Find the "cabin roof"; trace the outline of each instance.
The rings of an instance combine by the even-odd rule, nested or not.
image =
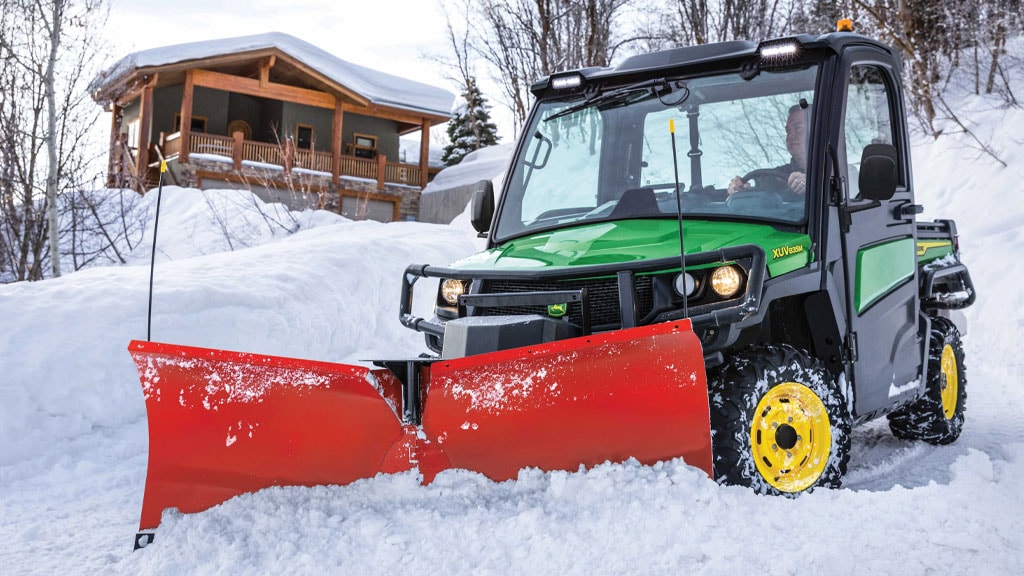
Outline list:
[[[88,87],[95,100],[102,103],[114,100],[134,80],[149,73],[181,70],[230,57],[249,54],[254,58],[277,52],[284,54],[321,76],[320,81],[338,93],[349,94],[354,93],[372,104],[407,110],[413,112],[450,118],[455,95],[443,89],[378,71],[343,60],[305,41],[284,33],[273,32],[256,35],[188,43],[144,50],[127,55],[99,74]]]

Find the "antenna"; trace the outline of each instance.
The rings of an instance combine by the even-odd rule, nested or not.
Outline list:
[[[686,280],[685,255],[683,229],[683,215],[681,205],[681,198],[678,171],[678,164],[674,120],[675,119],[669,118],[669,128],[671,137],[674,177],[675,192],[677,208],[677,216],[679,236],[680,252],[681,275],[683,280],[683,316],[688,318],[688,288]]]
[[[162,194],[162,189],[164,178],[164,174],[166,171],[166,161],[161,161],[156,210],[152,246],[149,285],[149,300],[147,316],[147,341],[151,341],[151,323],[152,317],[153,287],[157,234],[159,222],[160,207]]]

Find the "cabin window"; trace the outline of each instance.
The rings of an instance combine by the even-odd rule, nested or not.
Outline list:
[[[349,145],[349,153],[357,157],[372,159],[376,157],[377,151],[377,136],[355,133],[353,136],[353,143]]]
[[[311,125],[297,124],[296,129],[296,134],[295,138],[296,148],[304,150],[313,150],[314,134],[314,129]]]
[[[196,133],[207,133],[207,118],[199,116],[192,116],[190,123],[190,131]],[[174,123],[174,132],[180,131],[181,127],[181,117],[180,113],[176,113]]]

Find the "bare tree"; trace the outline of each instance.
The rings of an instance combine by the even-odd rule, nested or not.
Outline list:
[[[906,83],[911,96],[911,103],[922,127],[928,132],[937,136],[943,128],[935,122],[946,110],[939,100],[954,72],[968,68],[967,73],[974,78],[975,91],[981,93],[981,75],[985,74],[984,92],[989,93],[996,91],[996,77],[1005,77],[1006,43],[1009,34],[1022,32],[1021,3],[1017,0],[853,0],[853,4],[865,17],[867,29],[900,50],[906,64]],[[1016,98],[1005,81],[1002,94],[1007,105],[1016,105]],[[942,117],[959,125],[959,118]]]
[[[670,46],[680,46],[741,39],[754,40],[773,37],[790,27],[790,19],[795,9],[794,3],[781,0],[667,0],[661,12],[661,24],[658,35]]]
[[[456,64],[478,58],[486,64],[491,77],[501,88],[503,101],[512,112],[518,125],[524,124],[529,109],[530,95],[529,89],[533,82],[557,71],[590,66],[608,66],[620,51],[649,38],[630,11],[644,0],[482,0],[475,2],[460,0],[459,11],[466,20],[453,30],[451,12],[446,13]]]
[[[86,86],[99,60],[100,38],[96,33],[104,25],[107,13],[105,0],[0,0],[0,170],[0,277],[4,280],[36,280],[60,273],[59,247],[62,233],[60,208],[72,205],[60,198],[66,193],[83,189],[89,179],[87,169],[97,148],[90,148],[92,129],[100,111],[88,97]]]

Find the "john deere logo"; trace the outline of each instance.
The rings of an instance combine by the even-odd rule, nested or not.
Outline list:
[[[548,314],[552,317],[559,318],[563,316],[567,313],[568,304],[552,304],[547,306],[547,310]]]

